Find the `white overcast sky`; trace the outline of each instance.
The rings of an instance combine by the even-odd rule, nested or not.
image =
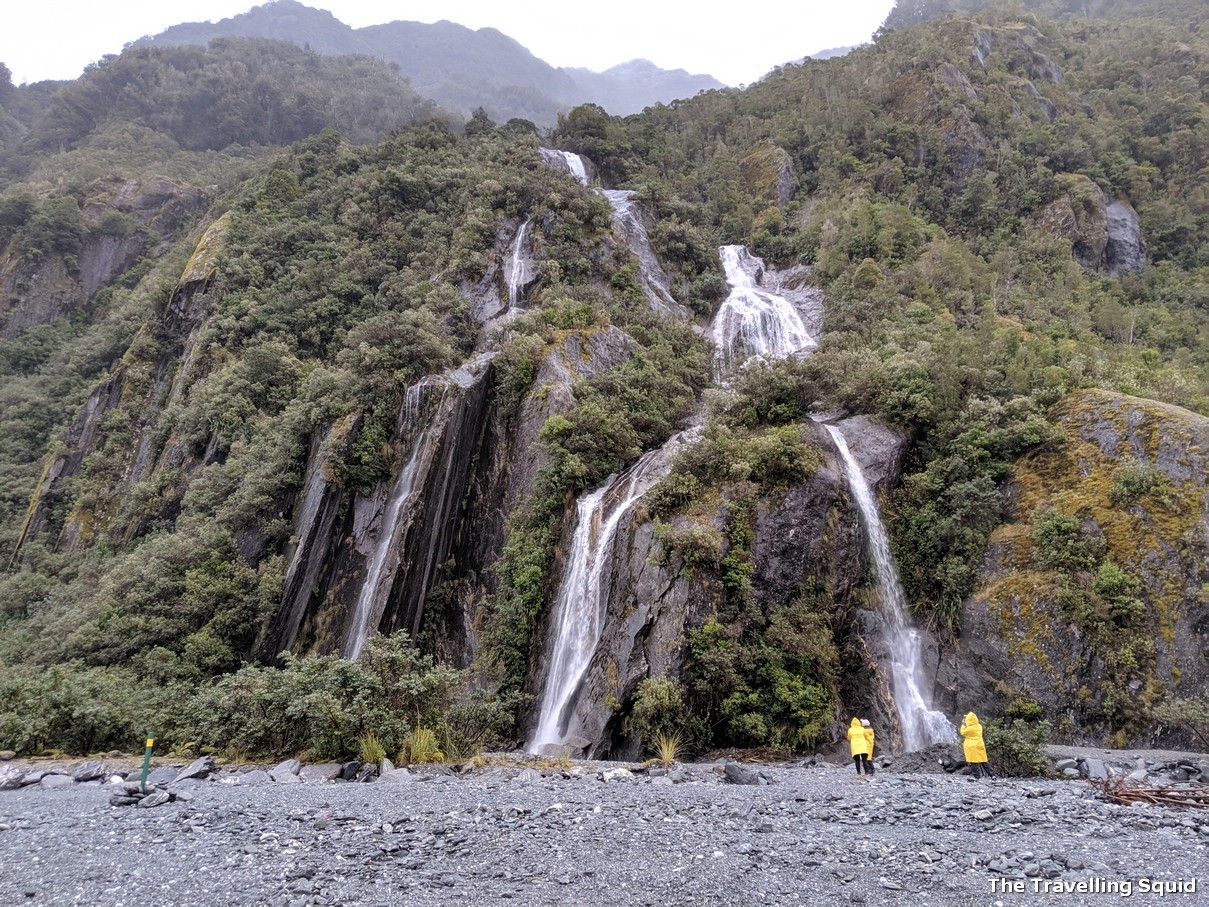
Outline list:
[[[732,86],[757,80],[772,67],[824,49],[865,43],[884,20],[895,0],[749,0],[740,4],[670,3],[648,0],[607,0],[601,3],[550,2],[543,0],[513,3],[483,0],[302,0],[309,6],[331,11],[339,20],[355,28],[397,20],[432,22],[447,19],[472,28],[497,27],[553,66],[582,66],[599,71],[629,59],[643,57],[665,68],[707,73]],[[15,84],[51,79],[75,79],[89,63],[122,51],[124,44],[182,22],[217,21],[259,6],[254,0],[118,0],[109,4],[91,0],[20,0],[6,5],[0,35],[0,60],[10,68]]]

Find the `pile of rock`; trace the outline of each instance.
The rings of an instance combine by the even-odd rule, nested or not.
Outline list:
[[[1209,757],[1163,753],[1150,755],[1119,753],[1106,753],[1100,756],[1053,753],[1051,758],[1055,774],[1072,779],[1101,780],[1123,776],[1145,786],[1164,786],[1190,782],[1209,783]]]
[[[100,760],[90,760],[73,768],[55,766],[43,769],[16,765],[7,765],[0,769],[0,790],[14,790],[34,785],[47,789],[58,789],[71,787],[77,784],[89,784],[98,785],[111,774]]]

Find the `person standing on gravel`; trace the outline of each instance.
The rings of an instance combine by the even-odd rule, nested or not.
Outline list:
[[[848,737],[850,744],[850,751],[854,761],[857,778],[862,777],[869,751],[869,740],[860,719],[853,717],[848,732]]]
[[[867,719],[861,719],[861,724],[866,743],[866,751],[863,755],[862,759],[866,776],[872,776],[875,774],[875,767],[872,761],[872,756],[874,751],[875,733]]]
[[[989,765],[983,737],[982,727],[975,713],[968,712],[959,729],[962,737],[965,761],[973,767],[975,778],[982,777],[984,773],[988,777],[992,779],[996,777]]]

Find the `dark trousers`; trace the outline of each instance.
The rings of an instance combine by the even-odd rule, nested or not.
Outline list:
[[[863,771],[864,761],[864,754],[855,754],[853,759],[857,775],[861,775]]]
[[[875,774],[875,767],[869,754],[861,754],[860,757],[863,763],[865,773],[869,775]]]
[[[974,770],[974,777],[979,778],[984,776],[993,779],[997,777],[987,762],[975,762],[971,764]]]

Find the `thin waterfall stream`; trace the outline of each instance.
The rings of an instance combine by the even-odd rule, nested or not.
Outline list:
[[[366,640],[381,619],[390,582],[383,583],[384,575],[388,578],[397,565],[398,552],[395,547],[395,540],[401,529],[403,509],[419,491],[417,480],[423,455],[428,446],[429,436],[434,429],[445,391],[443,383],[440,392],[441,398],[432,409],[431,416],[415,435],[409,459],[390,491],[364,581],[357,597],[342,649],[345,658],[355,659],[359,657]],[[434,384],[426,379],[408,388],[399,422],[400,426],[415,425],[423,416],[424,397]],[[390,564],[392,557],[397,562]]]
[[[508,312],[513,313],[520,310],[520,295],[521,289],[530,278],[526,260],[523,256],[523,245],[531,221],[531,217],[524,220],[519,229],[514,243],[508,277]]]
[[[542,694],[537,725],[529,747],[534,753],[546,746],[561,744],[565,737],[568,710],[597,649],[607,607],[606,574],[612,563],[614,543],[619,525],[640,498],[666,473],[675,448],[696,437],[696,429],[690,429],[673,436],[662,448],[647,452],[629,469],[582,496],[578,502],[576,527],[554,608],[553,642],[546,684]]]
[[[905,751],[915,751],[936,743],[949,743],[957,738],[956,730],[944,714],[931,708],[922,663],[919,632],[910,625],[907,615],[908,604],[896,568],[875,498],[842,433],[836,425],[824,424],[844,463],[850,488],[860,513],[869,552],[874,562],[882,607],[881,614],[885,628],[884,641],[891,656],[891,683]]]

